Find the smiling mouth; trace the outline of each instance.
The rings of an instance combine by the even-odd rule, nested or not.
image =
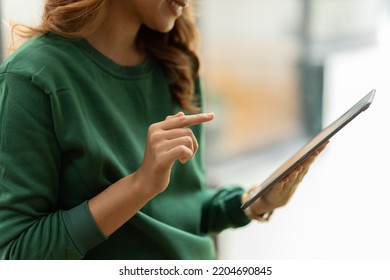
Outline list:
[[[188,6],[189,6],[190,2],[190,0],[168,0],[169,4],[170,4],[175,8],[178,10],[182,10]]]

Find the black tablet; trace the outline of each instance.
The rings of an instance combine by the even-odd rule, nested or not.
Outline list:
[[[317,149],[358,115],[370,106],[375,96],[375,90],[373,89],[342,115],[337,119],[321,131],[304,145],[299,151],[283,164],[270,176],[261,184],[259,186],[257,190],[242,204],[241,209],[245,209],[268,190],[277,182],[281,180],[291,172]]]

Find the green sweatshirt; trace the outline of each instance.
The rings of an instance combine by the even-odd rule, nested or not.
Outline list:
[[[85,40],[72,41],[50,34],[31,39],[0,66],[0,259],[212,259],[217,257],[210,233],[219,232],[227,228],[245,226],[249,221],[239,207],[243,190],[238,186],[229,186],[219,189],[206,188],[202,159],[202,127],[198,125],[192,128],[200,144],[200,149],[194,158],[185,164],[175,163],[167,190],[154,198],[122,227],[109,237],[104,236],[97,226],[88,208],[87,201],[115,182],[137,170],[142,162],[148,126],[182,110],[171,98],[168,83],[164,76],[159,62],[151,57],[138,67],[124,67],[116,64],[90,46]],[[196,89],[200,95],[199,82]]]

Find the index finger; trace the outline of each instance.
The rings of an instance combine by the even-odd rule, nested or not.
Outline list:
[[[322,143],[322,147],[321,145],[317,150],[318,153],[321,153],[323,151],[330,141],[329,140],[327,141],[323,144]]]
[[[168,130],[176,128],[179,128],[191,126],[207,122],[213,120],[215,116],[214,113],[202,113],[198,114],[190,115],[177,116],[179,117],[170,118],[162,122],[163,126],[161,128]]]
[[[325,148],[329,142],[329,140],[323,144],[316,150],[306,159],[304,160],[302,164],[304,168],[306,168],[312,164],[317,157]]]

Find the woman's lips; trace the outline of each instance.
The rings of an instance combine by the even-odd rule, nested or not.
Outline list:
[[[189,0],[167,0],[167,2],[169,5],[169,7],[174,16],[178,17],[182,15],[183,9],[189,5]]]

